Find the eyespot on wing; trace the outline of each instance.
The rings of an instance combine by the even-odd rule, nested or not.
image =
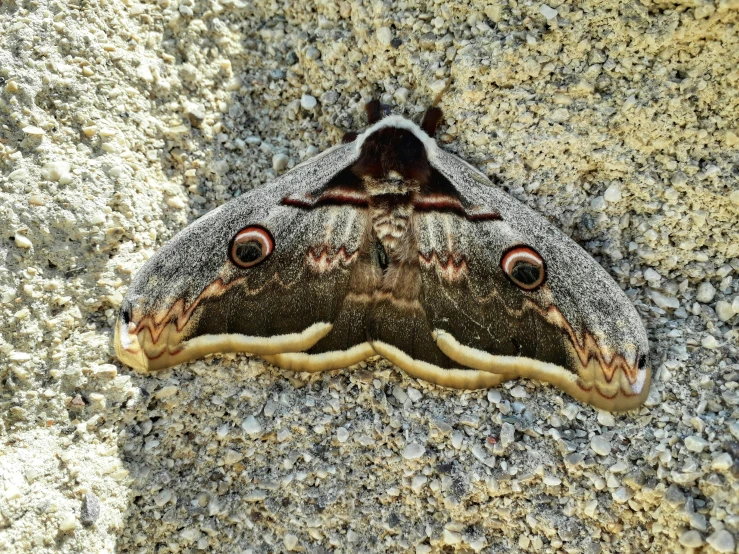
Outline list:
[[[506,251],[503,255],[500,262],[501,268],[510,281],[523,290],[529,292],[533,291],[543,285],[546,279],[546,270],[545,263],[540,254],[530,247],[526,246],[516,246]]]
[[[255,225],[244,228],[235,235],[231,242],[229,249],[229,256],[231,261],[237,266],[246,269],[253,267],[259,264],[269,257],[274,250],[274,240],[270,232],[263,227]]]

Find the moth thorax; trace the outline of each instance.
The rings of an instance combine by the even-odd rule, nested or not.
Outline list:
[[[371,212],[372,220],[372,227],[375,235],[387,252],[391,255],[400,253],[404,244],[408,242],[406,238],[410,230],[411,220],[413,209],[411,204],[396,204],[389,206],[372,206]]]

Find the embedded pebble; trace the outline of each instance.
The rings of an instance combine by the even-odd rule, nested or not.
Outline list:
[[[15,170],[8,174],[8,178],[13,181],[25,179],[29,176],[28,170],[24,168],[20,168]]]
[[[424,485],[428,482],[428,478],[423,475],[417,475],[413,477],[411,483],[411,487],[413,491],[417,494],[421,491]]]
[[[59,522],[58,527],[61,532],[70,532],[74,530],[77,525],[77,521],[75,515],[72,513],[66,513],[61,516]]]
[[[293,534],[288,533],[284,535],[283,541],[285,548],[289,551],[294,550],[298,544],[298,537]]]
[[[665,295],[657,291],[653,290],[649,290],[648,294],[657,306],[663,309],[669,309],[674,310],[680,307],[680,303],[677,298]]]
[[[502,423],[500,434],[500,444],[502,448],[506,448],[514,442],[515,431],[515,427],[509,423]]]
[[[45,135],[46,132],[42,129],[38,127],[34,126],[27,126],[22,129],[22,131],[26,134],[32,136],[41,136]]]
[[[545,474],[542,480],[543,484],[547,486],[553,487],[561,485],[562,482],[560,478],[554,475],[549,474]]]
[[[314,96],[306,94],[301,95],[300,103],[301,107],[306,110],[313,110],[317,105],[317,100]]]
[[[617,184],[612,184],[604,191],[604,198],[607,202],[611,203],[615,203],[619,202],[622,198],[621,187]]]
[[[598,410],[597,415],[597,419],[600,425],[611,427],[616,425],[616,421],[615,418],[611,412],[607,412],[602,410]]]
[[[337,440],[341,443],[343,443],[347,441],[350,435],[348,430],[347,429],[343,427],[339,427],[336,432],[337,436]]]
[[[47,163],[43,167],[42,176],[46,179],[52,181],[60,181],[64,177],[68,175],[71,169],[71,164],[65,161],[56,161]]]
[[[734,538],[730,532],[724,529],[722,529],[715,532],[706,539],[706,541],[715,551],[722,553],[732,553],[735,549],[735,542]]]
[[[693,530],[689,530],[681,534],[678,541],[681,545],[690,548],[700,548],[703,544],[703,539],[701,535],[698,531]]]
[[[597,454],[601,456],[607,456],[611,451],[612,447],[610,441],[599,435],[595,435],[591,440],[590,445],[591,449]]]
[[[242,422],[241,426],[244,431],[251,436],[259,435],[263,430],[262,426],[253,415],[249,416]]]
[[[321,54],[320,50],[314,47],[310,47],[306,50],[305,55],[305,57],[310,60],[316,60],[320,58]],[[308,109],[310,108],[305,108]]]
[[[405,448],[403,452],[403,458],[408,460],[417,459],[423,456],[425,452],[425,447],[417,443],[409,443]]]
[[[26,237],[16,233],[14,237],[14,241],[17,247],[25,249],[30,249],[33,245],[31,241]]]
[[[464,438],[464,434],[460,431],[454,431],[451,436],[452,447],[457,450],[461,448]]]
[[[169,206],[174,208],[176,209],[180,209],[185,208],[186,204],[183,199],[177,196],[172,196],[167,198],[166,202]]]
[[[701,437],[695,435],[691,435],[684,439],[684,443],[687,449],[693,452],[702,452],[709,444],[709,442]]]
[[[702,347],[708,349],[717,349],[720,345],[719,341],[712,335],[707,335],[702,338],[701,343]]]
[[[429,89],[433,95],[438,95],[442,93],[447,86],[447,82],[444,80],[436,80],[429,84]]]
[[[725,471],[731,468],[733,464],[733,461],[731,455],[725,452],[715,457],[712,461],[711,466],[713,470],[721,471]]]
[[[703,303],[709,303],[714,299],[716,291],[715,287],[709,282],[704,282],[699,285],[696,295],[696,300]]]
[[[726,322],[730,320],[735,314],[732,304],[726,301],[722,300],[717,302],[715,306],[715,310],[717,315],[721,321]]]
[[[396,102],[401,105],[407,102],[410,95],[410,91],[406,88],[400,87],[394,93],[393,97]]]
[[[377,29],[376,34],[379,42],[383,45],[388,46],[391,44],[393,36],[392,35],[392,31],[387,27],[384,26]]]
[[[557,17],[558,11],[552,8],[546,4],[542,4],[539,9],[539,12],[548,20],[552,20]]]
[[[275,171],[282,171],[288,167],[289,160],[288,156],[282,153],[278,153],[273,156],[272,161],[272,166]]]

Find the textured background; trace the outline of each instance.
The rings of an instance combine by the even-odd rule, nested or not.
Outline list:
[[[202,0],[115,0],[39,1],[7,0],[0,4],[0,548],[4,552],[369,552],[566,552],[571,553],[734,552],[739,541],[739,411],[737,325],[739,321],[739,1],[549,2],[317,2]],[[603,264],[634,300],[650,332],[652,364],[659,374],[645,408],[625,415],[600,414],[545,385],[519,380],[493,391],[451,392],[409,378],[383,361],[320,375],[290,374],[243,355],[215,357],[152,376],[139,376],[115,361],[111,344],[114,316],[132,275],[165,240],[198,216],[337,142],[344,131],[363,127],[362,104],[374,97],[415,119],[448,85],[439,102],[445,113],[439,142],[486,172],[492,180],[563,228]]]

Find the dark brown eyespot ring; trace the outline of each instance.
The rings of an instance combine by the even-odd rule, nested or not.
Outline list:
[[[236,265],[242,268],[250,268],[255,266],[264,261],[274,251],[274,240],[270,232],[261,226],[249,226],[238,232],[231,241],[231,245],[229,250],[231,261]]]
[[[542,285],[546,278],[546,271],[545,264],[541,256],[531,248],[526,246],[516,246],[506,251],[501,260],[501,268],[508,278],[517,286],[526,291],[533,291]]]

